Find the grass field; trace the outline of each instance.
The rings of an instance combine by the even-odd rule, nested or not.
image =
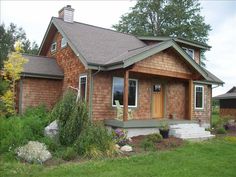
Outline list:
[[[44,177],[71,177],[75,176],[78,177],[82,176],[87,177],[158,177],[236,177],[236,143],[235,139],[231,141],[226,141],[223,137],[209,141],[200,143],[186,143],[184,146],[171,151],[152,152],[152,153],[138,155],[127,158],[107,159],[103,160],[91,161],[80,163],[71,162],[57,166],[51,166],[47,167],[42,165],[33,165],[21,163],[15,160],[7,160],[7,156],[1,156],[0,163],[0,176],[23,177],[27,176]]]

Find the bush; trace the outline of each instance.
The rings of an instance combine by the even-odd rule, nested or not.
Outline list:
[[[79,154],[91,158],[96,158],[104,156],[113,156],[116,152],[115,146],[113,140],[112,141],[112,136],[108,131],[102,124],[97,124],[93,123],[84,128],[80,135],[75,144],[75,146]]]
[[[141,142],[141,147],[146,151],[153,151],[157,148],[155,148],[155,143],[154,142],[149,140],[146,138]]]
[[[77,153],[75,149],[72,147],[67,147],[62,151],[61,152],[61,157],[62,159],[67,161],[75,159],[77,157]]]
[[[218,128],[216,130],[217,135],[218,134],[226,134],[226,130],[222,127]]]
[[[148,141],[150,141],[154,143],[158,143],[162,141],[163,138],[161,137],[163,136],[158,133],[154,133],[154,134],[147,135],[147,137],[146,137]]]
[[[113,138],[116,144],[119,144],[117,145],[122,146],[128,144],[129,139],[128,141],[127,136],[127,130],[118,128],[112,131]]]
[[[40,107],[28,109],[22,116],[15,116],[7,118],[1,118],[0,121],[0,153],[13,150],[17,147],[21,145],[25,144],[29,141],[35,141],[41,139],[43,136],[43,132],[44,128],[47,124],[48,120],[47,111],[46,113],[45,107],[41,106]]]
[[[71,91],[67,91],[63,97],[59,102],[53,109],[51,113],[50,118],[51,121],[57,119],[58,119],[59,133],[59,140],[62,145],[72,145],[79,136],[82,129],[84,127],[88,124],[89,121],[87,108],[86,104],[82,101],[77,102],[76,104],[76,94]]]

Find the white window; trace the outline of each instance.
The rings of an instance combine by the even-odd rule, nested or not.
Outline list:
[[[86,100],[87,86],[87,77],[85,74],[84,76],[80,76],[79,83],[80,97],[82,100]]]
[[[61,48],[66,47],[67,43],[66,39],[63,37],[61,41]]]
[[[52,42],[51,48],[51,52],[52,52],[56,51],[57,45],[57,43],[55,41],[53,44]]]
[[[195,85],[195,109],[203,109],[204,107],[204,87],[200,85]]]
[[[193,59],[194,59],[194,49],[193,49],[182,47],[185,52]]]
[[[115,106],[115,100],[118,100],[121,106],[122,105],[123,107],[123,102],[124,84],[124,79],[119,77],[113,77],[112,97],[112,106]],[[137,93],[138,81],[135,79],[129,79],[129,85],[128,102],[128,106],[131,107],[137,107]]]

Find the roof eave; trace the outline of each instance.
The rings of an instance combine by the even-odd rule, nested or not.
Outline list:
[[[196,47],[207,50],[210,50],[211,46],[204,44],[200,44],[200,43],[188,40],[175,37],[171,38],[173,37],[144,37],[146,36],[142,37],[143,36],[139,37],[138,38],[138,39],[143,40],[159,41],[164,41],[172,39],[173,40],[177,42],[178,42],[188,45]]]
[[[64,77],[64,75],[54,75],[46,74],[36,73],[22,72],[21,75],[21,77],[29,77],[38,78],[51,79],[62,80]]]

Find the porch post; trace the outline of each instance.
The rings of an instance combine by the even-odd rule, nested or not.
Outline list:
[[[188,105],[189,110],[188,115],[188,119],[191,120],[192,119],[192,115],[193,103],[193,96],[194,98],[193,93],[193,80],[189,80],[189,107]]]
[[[123,102],[123,121],[127,121],[128,119],[128,100],[129,84],[129,71],[126,70],[124,74],[124,87]]]

